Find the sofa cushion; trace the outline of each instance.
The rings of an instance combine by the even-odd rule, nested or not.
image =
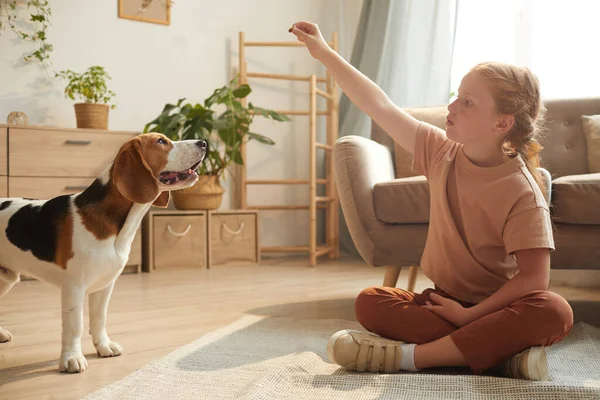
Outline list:
[[[593,115],[591,116],[582,116],[582,128],[586,139],[587,149],[588,167],[590,173],[600,173],[600,115]]]
[[[554,235],[555,244],[556,248],[551,257],[551,267],[563,269],[589,269],[598,270],[600,257],[600,227],[593,225],[586,225],[564,224],[557,223]]]
[[[392,224],[408,224],[421,223],[425,224],[429,222],[430,195],[428,182],[424,176],[413,176],[415,177],[401,178],[386,182],[379,183],[374,186],[373,199],[373,203],[376,217],[381,221]]]
[[[552,197],[553,213],[556,220],[561,223],[588,225],[600,225],[600,173],[588,174],[564,176],[556,179],[552,182]]]

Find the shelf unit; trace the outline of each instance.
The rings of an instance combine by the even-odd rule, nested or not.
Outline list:
[[[309,87],[308,110],[276,110],[280,113],[290,116],[309,116],[309,180],[287,179],[281,180],[247,179],[246,146],[242,145],[241,152],[244,162],[241,168],[240,186],[240,208],[258,210],[309,210],[309,245],[261,247],[261,252],[275,253],[308,252],[310,266],[316,266],[318,257],[326,255],[331,259],[339,259],[339,201],[333,171],[333,159],[332,155],[333,145],[338,137],[338,119],[339,105],[336,84],[330,71],[324,79],[314,74],[308,76],[273,74],[251,72],[247,71],[246,49],[252,47],[306,47],[302,42],[246,42],[244,32],[239,32],[239,84],[247,84],[249,78],[258,79],[271,79],[308,82]],[[295,205],[247,205],[247,185],[309,185],[309,204]],[[325,230],[326,242],[322,245],[317,242],[317,209],[325,209]],[[321,116],[327,118],[327,136],[326,143],[317,143],[317,118]],[[325,178],[318,178],[316,163],[318,150],[325,150]],[[317,95],[327,99],[327,110],[317,110]],[[335,31],[329,44],[334,51],[338,51],[338,35]],[[325,185],[325,196],[317,196],[317,185]],[[325,89],[319,89],[318,84],[324,84]],[[247,99],[243,98],[241,103],[246,106]]]

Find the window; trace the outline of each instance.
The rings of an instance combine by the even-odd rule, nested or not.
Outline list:
[[[600,13],[600,1],[594,0],[513,0],[484,1],[477,0],[459,0],[457,23],[451,80],[451,91],[456,92],[462,78],[469,68],[481,61],[503,61],[529,67],[538,77],[540,81],[542,96],[546,98],[563,98],[600,96],[600,24],[598,20]]]

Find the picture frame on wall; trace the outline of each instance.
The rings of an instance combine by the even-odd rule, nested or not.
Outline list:
[[[170,25],[170,9],[173,2],[170,0],[118,0],[119,18],[151,23],[166,25]]]

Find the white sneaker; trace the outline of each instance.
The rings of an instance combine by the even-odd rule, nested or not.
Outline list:
[[[366,331],[342,330],[333,334],[328,343],[327,348],[327,353],[330,360],[347,370],[392,373],[400,371],[400,363],[402,352],[400,347],[404,342],[387,339]]]
[[[513,356],[503,364],[503,372],[509,377],[517,379],[533,380],[538,381],[548,381],[549,379],[546,349],[544,346],[536,346],[527,349]]]

